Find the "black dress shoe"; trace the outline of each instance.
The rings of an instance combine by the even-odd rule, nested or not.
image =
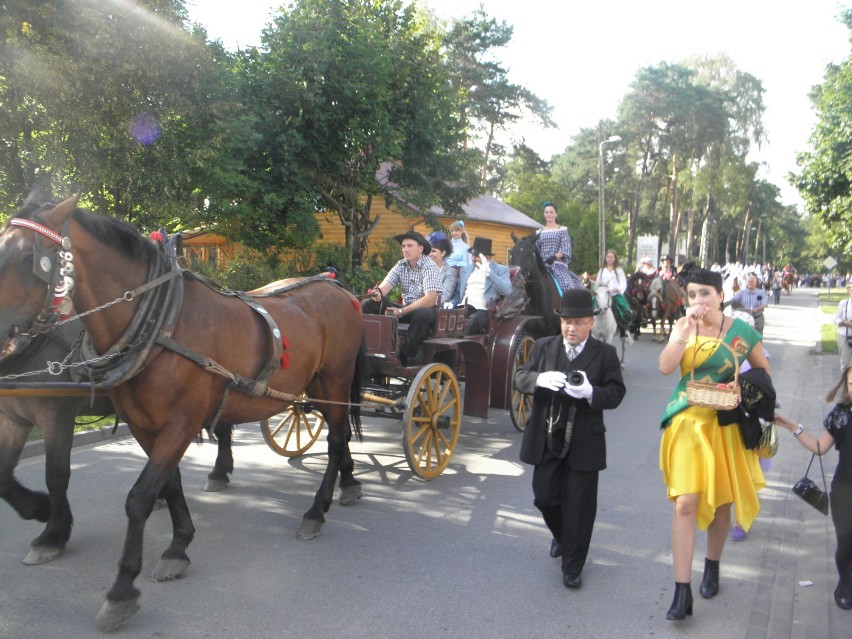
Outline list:
[[[549,553],[550,557],[555,558],[560,557],[562,553],[561,543],[555,539],[553,539],[551,544]]]
[[[568,588],[580,588],[582,585],[582,581],[581,574],[565,573],[563,576],[563,585]]]
[[[839,596],[837,589],[834,593],[834,598],[837,606],[844,610],[848,610],[852,609],[852,599]]]

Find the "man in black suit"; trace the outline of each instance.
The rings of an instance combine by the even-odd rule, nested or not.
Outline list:
[[[514,377],[514,385],[517,390],[534,396],[532,414],[523,435],[520,456],[522,462],[534,465],[532,486],[534,501],[553,537],[550,552],[551,557],[562,557],[563,585],[578,589],[582,583],[581,574],[587,557],[596,515],[599,471],[606,467],[606,449],[603,410],[618,408],[626,392],[619,361],[615,348],[590,336],[595,314],[591,292],[584,289],[571,289],[562,297],[561,308],[555,311],[561,321],[561,335],[538,339],[527,361]]]

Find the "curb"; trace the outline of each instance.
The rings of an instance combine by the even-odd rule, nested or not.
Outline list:
[[[73,435],[72,448],[92,444],[97,444],[130,436],[130,431],[126,423],[120,423],[113,434],[113,426],[77,433]],[[20,459],[25,459],[45,454],[45,447],[44,440],[37,440],[26,443],[20,455]]]

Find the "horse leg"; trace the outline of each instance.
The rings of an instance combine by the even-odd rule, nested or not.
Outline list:
[[[50,516],[51,505],[47,493],[33,491],[21,485],[14,477],[14,471],[32,426],[15,423],[3,416],[0,420],[0,498],[6,500],[13,509],[25,520],[36,520],[42,522],[47,522]]]
[[[155,500],[171,471],[156,464],[149,459],[139,477],[129,492],[125,504],[125,509],[128,521],[124,546],[119,564],[119,571],[115,581],[107,593],[105,602],[96,616],[96,627],[105,633],[114,630],[126,622],[139,610],[138,601],[141,592],[133,586],[135,579],[141,572],[144,531],[147,520],[153,509]],[[173,491],[167,491],[173,500]]]
[[[205,492],[216,492],[222,490],[227,487],[230,481],[228,475],[234,471],[234,465],[232,447],[232,438],[233,426],[219,423],[214,430],[217,440],[217,457],[212,471],[208,474],[207,481],[203,489]]]
[[[325,521],[324,513],[328,511],[333,501],[333,493],[338,473],[341,467],[346,447],[346,443],[339,432],[343,429],[340,425],[332,426],[331,422],[326,419],[329,426],[328,449],[328,464],[321,483],[314,500],[313,504],[309,510],[305,512],[297,537],[302,540],[312,539],[319,535],[322,526]]]
[[[44,531],[31,542],[31,548],[22,563],[29,565],[37,565],[54,560],[59,556],[70,538],[73,522],[73,518],[67,496],[70,478],[70,453],[72,445],[74,421],[73,417],[63,418],[56,414],[53,420],[45,420],[44,429],[45,457],[45,479],[48,490],[50,503],[50,514]]]
[[[163,553],[152,575],[154,581],[163,581],[184,576],[190,561],[185,550],[194,538],[195,530],[183,492],[179,466],[169,474],[160,494],[166,499],[173,525],[173,537],[170,545]]]
[[[354,478],[354,463],[349,446],[351,439],[351,431],[347,436],[342,459],[340,466],[340,488],[339,503],[344,506],[355,504],[362,496],[362,492],[361,483]]]

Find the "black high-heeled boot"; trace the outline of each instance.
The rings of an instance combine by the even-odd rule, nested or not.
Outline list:
[[[705,558],[705,566],[702,580],[699,591],[702,597],[707,598],[711,598],[718,594],[719,588],[719,560],[712,560]]]
[[[675,582],[675,590],[673,600],[670,608],[667,613],[666,618],[669,620],[684,620],[687,615],[693,615],[693,600],[690,583],[683,583]]]

